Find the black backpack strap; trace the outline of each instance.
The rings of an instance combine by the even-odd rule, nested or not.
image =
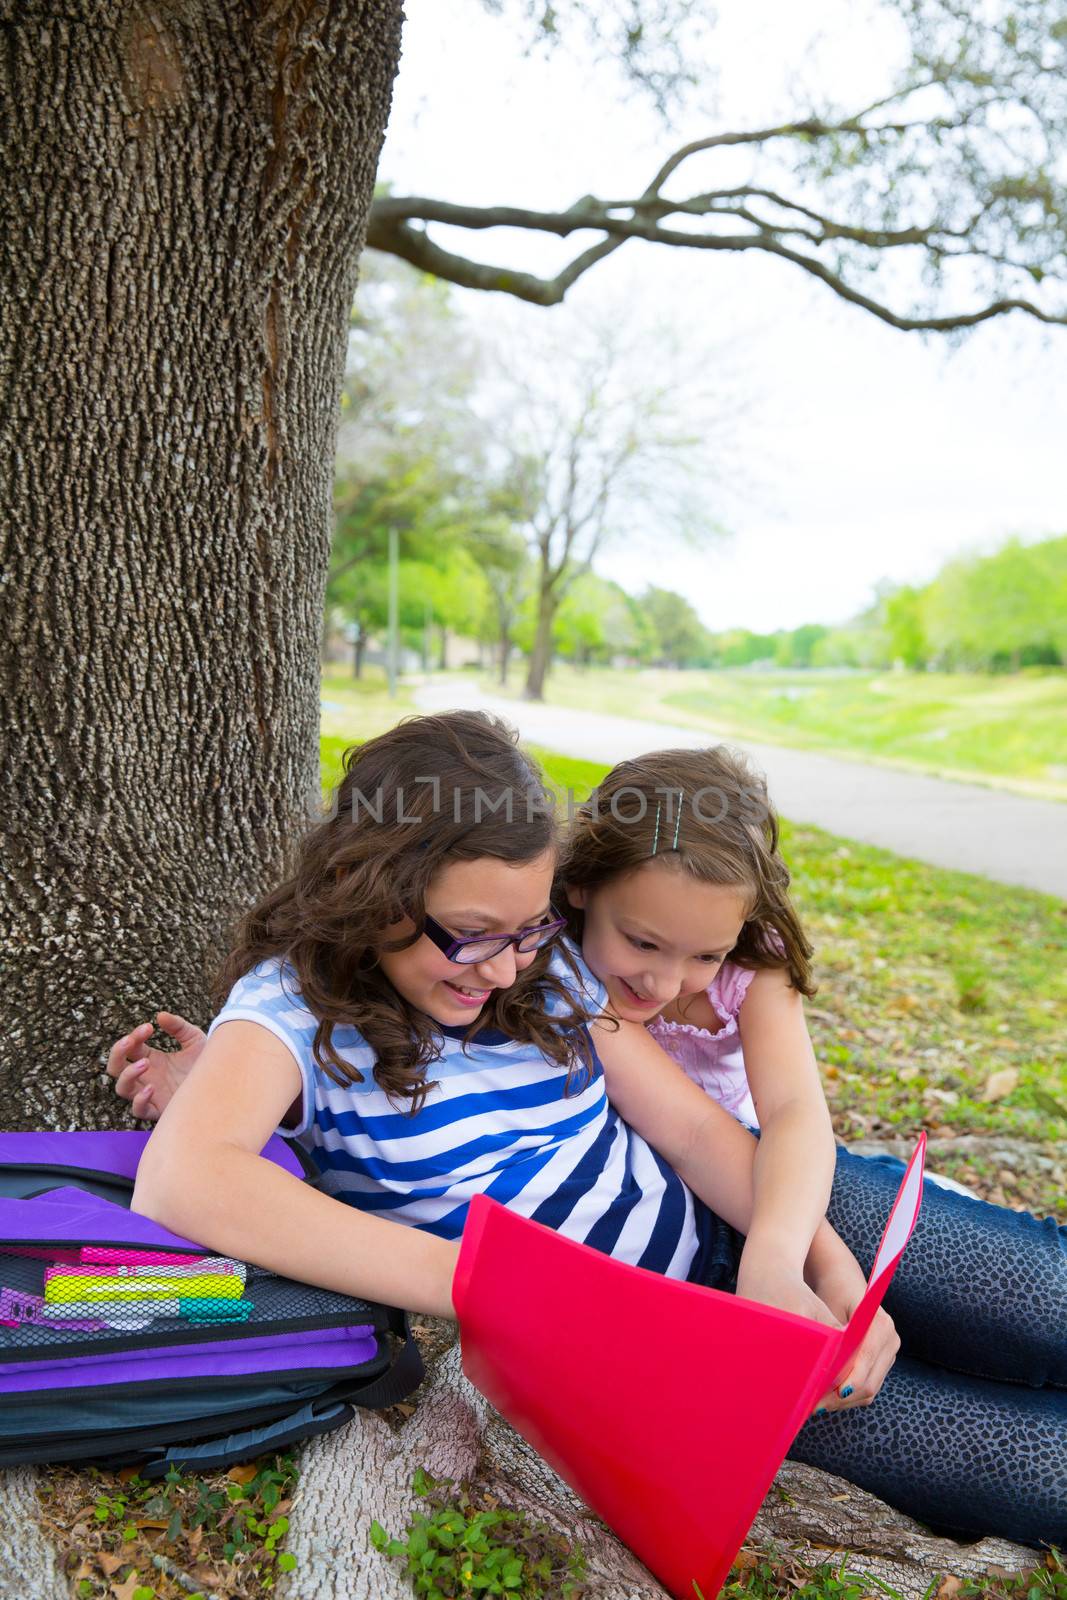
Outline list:
[[[361,1387],[349,1389],[345,1395],[352,1403],[362,1408],[378,1409],[392,1405],[406,1398],[425,1378],[425,1369],[421,1353],[412,1333],[407,1313],[390,1311],[390,1329],[405,1339],[403,1348],[388,1370]]]

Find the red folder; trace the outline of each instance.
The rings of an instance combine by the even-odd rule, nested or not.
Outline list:
[[[734,1296],[626,1265],[478,1196],[471,1205],[453,1286],[466,1374],[484,1395],[634,1551],[678,1600],[714,1600],[772,1481],[800,1427],[848,1364],[873,1318],[914,1227],[921,1201],[925,1134],[911,1157],[889,1217],[864,1298],[843,1331]]]

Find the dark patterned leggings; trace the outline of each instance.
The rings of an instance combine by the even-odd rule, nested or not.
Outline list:
[[[789,1456],[846,1478],[939,1531],[965,1540],[992,1533],[1027,1545],[1067,1547],[1067,1228],[947,1191],[926,1182],[920,1218],[884,1302],[902,1340],[902,1351],[872,1405],[811,1418],[798,1435]],[[863,1158],[840,1149],[828,1218],[868,1273],[904,1167],[891,1158]]]

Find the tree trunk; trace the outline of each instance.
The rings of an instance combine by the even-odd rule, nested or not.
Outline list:
[[[439,670],[447,670],[448,666],[448,653],[449,631],[447,627],[442,625],[439,630],[439,647],[438,664]]]
[[[330,530],[332,462],[349,311],[399,48],[402,0],[296,0],[267,7],[213,0],[182,7],[60,0],[9,11],[1,60],[5,181],[0,191],[0,488],[5,600],[0,686],[6,754],[7,844],[0,865],[5,1015],[0,1058],[0,1126],[113,1125],[120,1109],[100,1070],[108,1043],[162,1003],[201,1021],[209,1014],[206,976],[234,916],[278,876],[317,791],[318,648]]]
[[[353,649],[353,677],[358,680],[362,679],[365,652],[367,641],[367,635],[366,630],[361,623],[357,623]]]
[[[544,685],[550,663],[552,651],[552,629],[559,603],[551,590],[546,590],[540,595],[538,620],[523,697],[529,701],[542,701],[544,697]]]
[[[499,642],[498,659],[498,680],[500,685],[506,687],[508,680],[508,669],[511,650],[510,634],[506,629],[502,634]]]

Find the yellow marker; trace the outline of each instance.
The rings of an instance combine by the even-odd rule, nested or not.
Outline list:
[[[241,1299],[244,1287],[241,1277],[235,1273],[194,1275],[177,1280],[171,1276],[139,1276],[135,1277],[66,1275],[58,1273],[50,1277],[45,1286],[45,1301],[49,1304],[60,1304],[71,1301],[87,1302],[96,1300],[129,1301],[157,1298],[173,1298],[178,1291],[183,1298]]]

